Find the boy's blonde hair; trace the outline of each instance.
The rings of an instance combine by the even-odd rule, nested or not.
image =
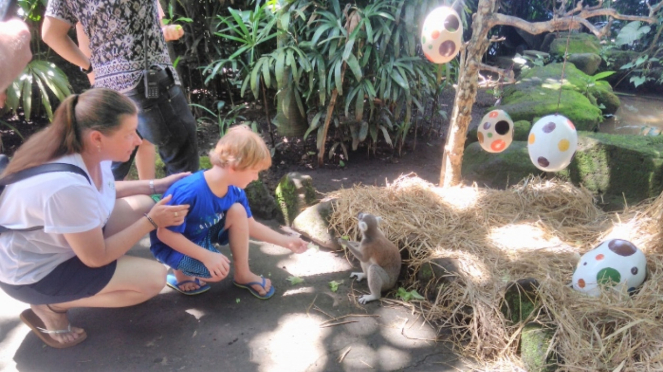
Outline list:
[[[262,138],[245,125],[240,125],[230,128],[227,132],[218,142],[216,146],[209,154],[209,158],[212,165],[224,168],[231,167],[240,171],[250,169],[267,170],[271,165],[271,155],[269,150]]]

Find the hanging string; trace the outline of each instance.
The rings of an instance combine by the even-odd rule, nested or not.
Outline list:
[[[561,73],[560,82],[560,86],[557,105],[556,114],[559,114],[559,108],[561,103],[561,99],[563,87],[563,82],[565,70],[566,65],[568,57],[568,51],[570,39],[571,31],[571,26],[573,23],[574,18],[574,14],[572,12],[571,19],[569,28],[567,32],[567,38],[562,69]],[[574,10],[576,5],[574,0],[573,8]]]

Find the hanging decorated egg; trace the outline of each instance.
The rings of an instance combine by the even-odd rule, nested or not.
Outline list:
[[[498,153],[504,151],[511,143],[513,139],[514,125],[512,120],[508,114],[502,110],[492,110],[483,117],[479,125],[477,132],[478,141],[482,148],[488,152],[493,153]]]
[[[629,241],[618,239],[613,239],[603,242],[592,250],[584,254],[581,258],[573,275],[572,283],[574,289],[592,296],[600,296],[600,287],[605,285],[627,290],[630,292],[642,284],[646,275],[646,259],[644,253]]]
[[[567,118],[558,114],[546,116],[537,121],[532,127],[529,134],[528,143],[528,150],[531,161],[540,170],[548,172],[555,172],[566,168],[570,163],[577,147],[577,132],[572,122]]]
[[[422,44],[422,49],[425,55],[431,62],[440,64],[448,62],[455,58],[459,51],[461,46],[461,41],[463,32],[460,18],[456,12],[450,7],[443,6],[435,9],[427,16],[423,24],[421,40]]]

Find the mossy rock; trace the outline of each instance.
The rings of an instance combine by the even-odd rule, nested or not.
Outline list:
[[[592,97],[596,98],[596,104],[604,106],[599,108],[601,108],[603,115],[616,113],[621,104],[619,97],[615,94],[607,81],[599,80],[593,86],[589,87],[588,91]]]
[[[212,165],[210,161],[208,156],[201,156],[199,160],[199,168],[202,170],[212,169]]]
[[[245,190],[251,211],[254,216],[264,219],[270,219],[279,218],[280,209],[276,201],[268,189],[260,179],[256,181],[252,182],[247,186]]]
[[[289,226],[301,211],[317,202],[316,196],[311,177],[307,175],[303,175],[296,172],[290,172],[282,177],[277,186],[275,192],[277,201],[281,209],[281,214],[283,218],[283,223]]]
[[[567,32],[561,32],[551,43],[549,53],[555,56],[563,57],[566,51],[570,54],[583,53],[591,53],[600,54],[600,40],[595,35],[586,33],[572,33],[569,37]],[[568,39],[568,50],[567,47],[567,37]]]
[[[538,288],[539,284],[537,280],[532,278],[528,278],[513,282],[507,286],[500,309],[505,317],[515,324],[527,320],[529,316],[540,308],[540,300],[538,294]]]
[[[520,347],[521,358],[525,367],[528,372],[554,372],[557,368],[557,358],[554,351],[548,351],[555,332],[554,329],[548,328],[538,323],[531,322],[526,324],[521,332]]]
[[[541,173],[530,161],[526,142],[520,141],[513,141],[507,149],[500,153],[489,153],[482,149],[478,142],[473,143],[465,149],[461,171],[463,180],[468,183],[476,182],[481,187],[486,186],[492,188],[497,188],[502,189],[508,186],[514,185],[524,178],[531,174],[537,174]]]
[[[507,111],[513,120],[527,120],[534,122],[536,117],[540,117],[557,112],[569,118],[579,130],[594,130],[603,119],[600,105],[612,108],[620,101],[606,82],[594,83],[590,76],[584,73],[571,64],[564,67],[562,63],[554,63],[544,66],[537,66],[527,70],[522,73],[519,81],[515,84],[505,87],[501,109]],[[563,67],[564,69],[564,80],[560,81]],[[562,91],[560,100],[560,88]]]
[[[600,195],[610,209],[619,209],[625,199],[630,204],[634,204],[645,199],[658,196],[663,190],[663,136],[645,136],[623,135],[587,132],[579,132],[579,138],[577,151],[570,165],[565,170],[558,172],[558,176],[571,181],[577,185],[581,185],[596,195]]]
[[[530,121],[526,120],[519,120],[514,123],[514,130],[513,141],[527,141],[532,125]]]
[[[629,204],[634,204],[648,198],[655,197],[663,193],[663,136],[641,136],[598,133],[579,131],[578,136],[578,145],[574,158],[566,169],[549,174],[571,182],[578,186],[582,185],[602,200],[604,209],[611,210],[623,208],[624,197]],[[532,164],[528,154],[526,142],[514,141],[504,152],[496,154],[487,153],[475,142],[465,149],[462,167],[462,177],[467,183],[475,182],[481,186],[501,189],[515,184],[530,174],[537,175],[546,174]]]
[[[569,56],[567,61],[571,63],[578,69],[584,73],[590,75],[594,75],[598,69],[602,61],[601,57],[595,53],[574,53]]]
[[[423,283],[426,283],[432,280],[441,280],[448,283],[452,282],[456,279],[459,272],[459,265],[458,260],[446,257],[441,257],[439,258],[435,258],[428,261],[421,265],[416,275],[417,279]]]
[[[321,202],[313,206],[307,208],[298,215],[292,223],[292,228],[304,236],[322,247],[334,250],[343,250],[337,241],[339,237],[329,226],[330,219],[334,209],[334,199]]]

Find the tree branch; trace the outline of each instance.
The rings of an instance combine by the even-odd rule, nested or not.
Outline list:
[[[598,29],[586,19],[599,16],[608,16],[616,19],[632,21],[640,21],[650,23],[656,22],[655,18],[651,16],[654,11],[660,9],[658,5],[650,11],[650,17],[623,15],[611,8],[599,9],[590,9],[586,8],[582,10],[575,15],[562,17],[543,22],[529,22],[517,17],[505,15],[500,13],[494,13],[491,17],[489,23],[491,28],[498,25],[512,26],[523,30],[533,35],[559,30],[565,30],[577,28],[581,24],[586,27],[597,36],[601,37],[606,30],[604,28]]]

